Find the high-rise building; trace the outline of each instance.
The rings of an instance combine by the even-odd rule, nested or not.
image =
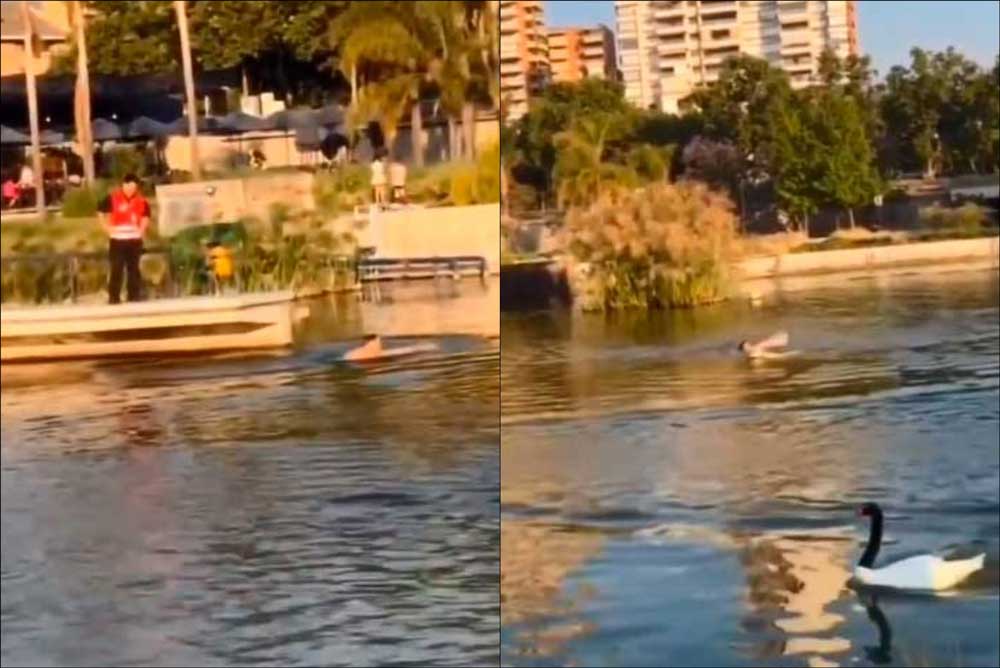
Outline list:
[[[681,101],[698,87],[716,81],[724,59],[740,53],[762,58],[787,71],[793,87],[800,88],[815,83],[819,56],[828,47],[841,58],[858,53],[857,9],[855,0],[779,0],[664,1],[616,0],[618,43],[626,97],[638,106],[677,114]]]
[[[527,112],[529,98],[539,92],[550,80],[547,38],[544,23],[542,2],[538,0],[501,0],[500,7],[500,76],[502,105],[508,118],[515,119]]]
[[[549,59],[553,80],[557,82],[572,82],[587,77],[616,80],[618,75],[614,33],[606,26],[600,25],[593,27],[581,27],[549,28],[548,35]]]

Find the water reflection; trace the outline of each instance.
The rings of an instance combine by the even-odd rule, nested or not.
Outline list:
[[[499,603],[497,565],[499,548],[497,430],[500,361],[497,347],[480,336],[429,328],[405,336],[432,336],[441,343],[440,353],[359,370],[339,363],[339,355],[363,329],[357,300],[339,308],[314,308],[301,326],[293,351],[191,360],[150,359],[2,369],[2,609],[4,665],[382,665],[495,665],[498,661],[496,626]]]
[[[801,293],[773,292],[760,310],[737,304],[681,313],[591,319],[562,313],[505,314],[501,324],[502,514],[518,552],[502,559],[504,603],[503,658],[510,665],[647,665],[848,665],[869,662],[871,622],[846,585],[866,532],[853,522],[856,504],[872,499],[901,510],[891,525],[886,558],[976,541],[994,555],[1000,547],[997,488],[1000,483],[1000,312],[997,274],[972,274],[863,281]],[[1000,599],[996,577],[988,576],[942,606],[907,602],[893,623],[929,643],[928,656],[945,655],[933,627],[961,634],[965,660],[987,664],[998,656],[995,628]],[[737,340],[787,329],[801,356],[752,366],[734,353]],[[530,564],[549,565],[535,590],[529,583]],[[544,635],[547,629],[575,629],[553,641]]]
[[[888,665],[892,663],[892,632],[890,624],[878,604],[877,597],[872,596],[866,603],[865,608],[868,617],[876,627],[878,632],[878,646],[865,646],[865,654],[873,665]]]

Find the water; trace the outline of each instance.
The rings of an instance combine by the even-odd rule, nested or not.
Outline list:
[[[400,303],[440,306],[448,299],[464,312],[490,310],[496,287],[472,285],[444,293],[430,284],[388,292],[381,304],[315,303],[293,352],[203,359],[4,367],[2,402],[2,665],[497,665],[499,460],[498,455],[499,354],[496,342],[445,323],[416,332],[439,343],[442,351],[362,369],[336,362],[351,338],[387,319],[398,324],[378,331],[403,335]]]
[[[503,665],[737,666],[1000,665],[998,547],[1000,543],[1000,379],[1000,292],[996,271],[828,281],[809,291],[771,293],[760,307],[733,303],[689,312],[611,319],[544,313],[503,316],[501,384],[502,620],[501,655]],[[867,527],[854,515],[858,503],[875,500],[886,508],[886,533],[880,560],[925,550],[988,553],[986,568],[949,597],[857,593],[845,585],[867,537]],[[787,328],[799,356],[753,365],[734,353],[738,340],[764,335]]]

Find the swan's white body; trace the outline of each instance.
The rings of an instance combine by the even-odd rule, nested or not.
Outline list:
[[[972,558],[957,560],[945,560],[938,556],[926,554],[912,557],[877,568],[856,567],[854,571],[855,578],[864,585],[887,587],[897,589],[938,591],[952,588],[983,567],[986,554],[980,554]]]

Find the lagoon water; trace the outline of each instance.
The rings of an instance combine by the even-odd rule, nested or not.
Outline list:
[[[504,315],[501,324],[502,665],[738,666],[1000,665],[998,554],[1000,545],[1000,296],[997,273],[956,270],[952,273],[819,281],[812,290],[771,292],[759,307],[735,302],[688,312],[602,318],[551,312]],[[869,499],[883,504],[888,519],[880,560],[930,550],[987,552],[986,568],[949,597],[856,592],[846,584],[868,534],[854,511]],[[767,334],[787,328],[798,356],[752,365],[735,353],[737,341]]]
[[[344,300],[314,303],[293,351],[200,359],[4,366],[0,412],[2,484],[2,664],[12,665],[496,665],[498,658],[499,463],[498,458],[499,352],[495,340],[496,286],[467,281],[382,290],[377,303]],[[365,331],[373,328],[393,336],[418,335],[440,344],[439,352],[364,367],[345,365],[336,359]],[[406,332],[406,312],[462,315],[422,320],[418,329]]]

